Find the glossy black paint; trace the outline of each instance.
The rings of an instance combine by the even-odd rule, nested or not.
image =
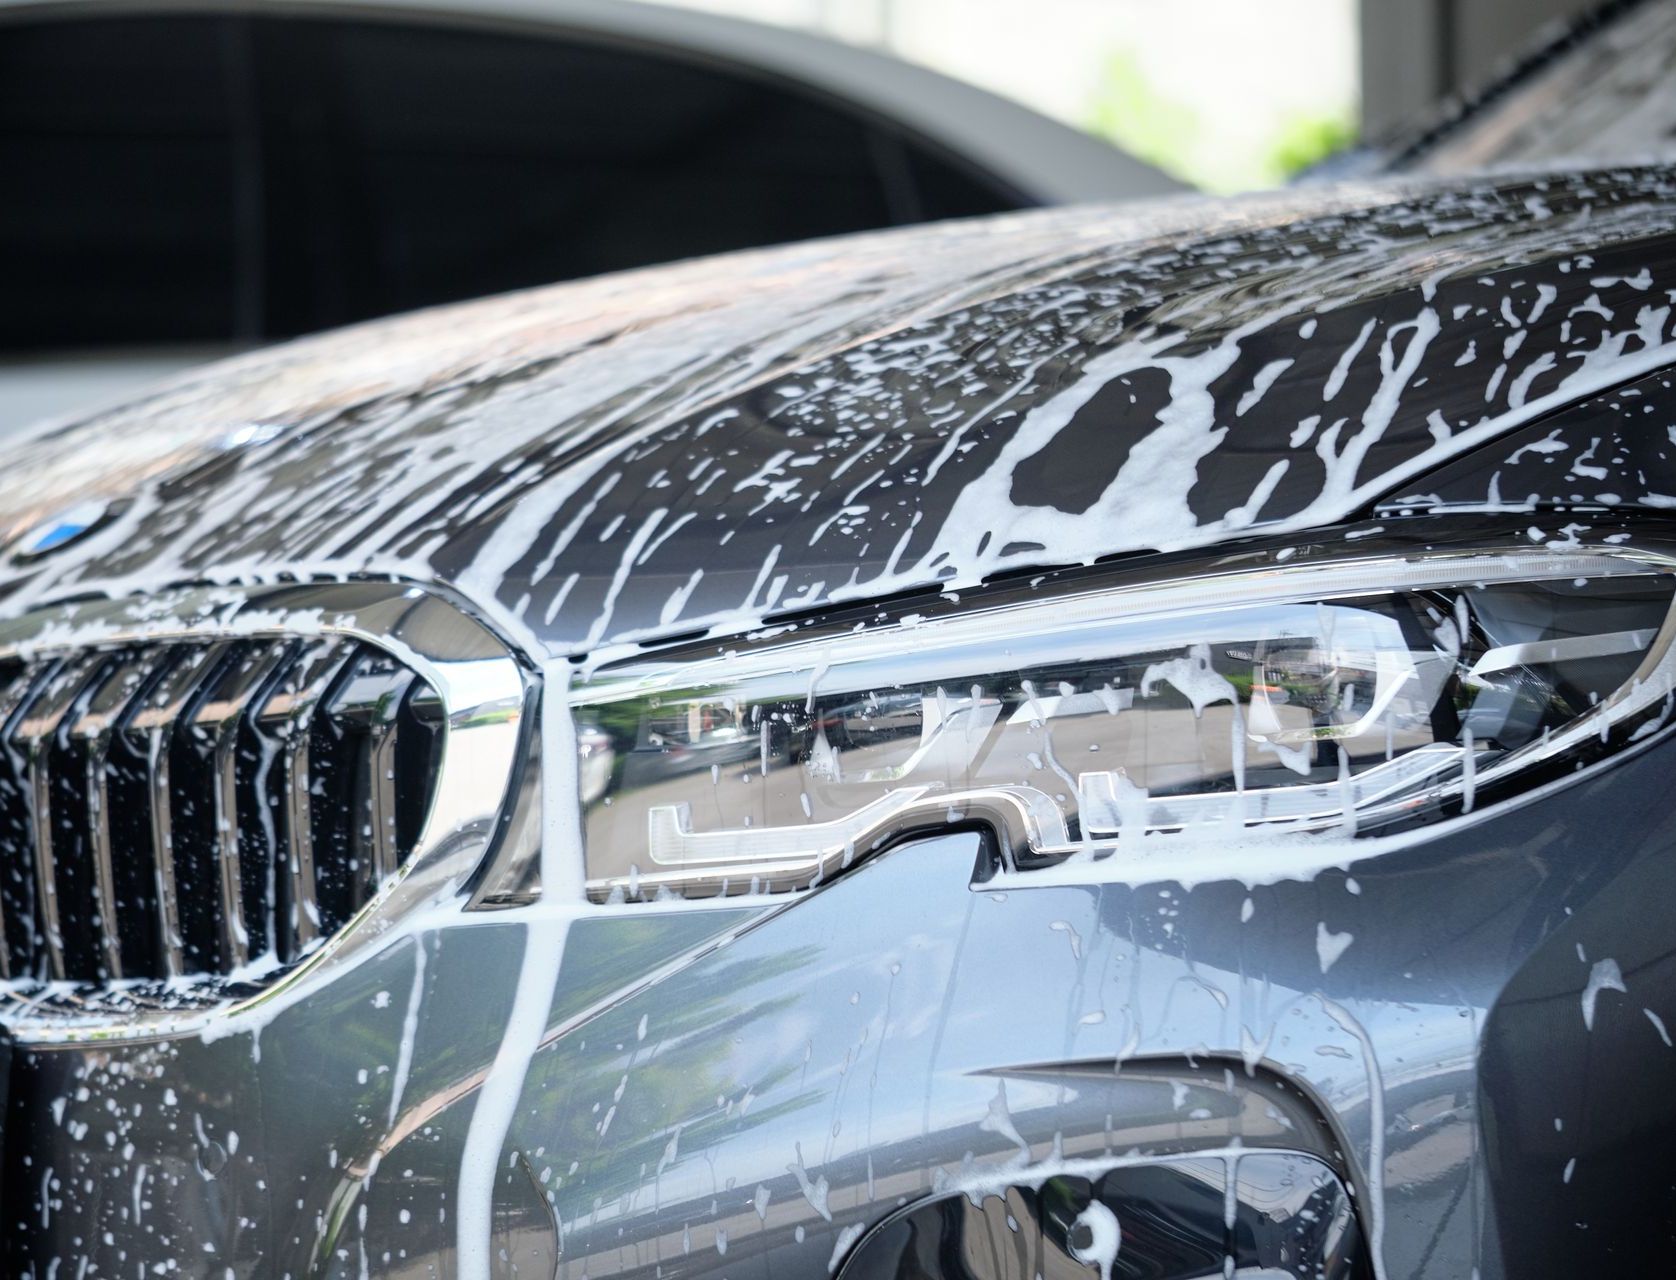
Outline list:
[[[1676,393],[1676,376],[1663,370],[1578,403],[1438,468],[1424,478],[1424,488],[1393,495],[1379,502],[1375,516],[1451,512],[1483,512],[1515,515],[1522,511],[1605,513],[1625,505],[1662,510],[1676,506]]]
[[[1676,1016],[1676,957],[1668,915],[1647,904],[1668,902],[1676,891],[1676,860],[1670,856],[1676,825],[1668,812],[1669,780],[1643,767],[1646,796],[1618,793],[1612,806],[1585,810],[1609,835],[1576,891],[1547,903],[1552,925],[1507,984],[1483,1028],[1478,1098],[1486,1152],[1500,1214],[1500,1242],[1508,1275],[1561,1275],[1584,1269],[1659,1271],[1676,1233],[1676,1175],[1668,1166],[1676,1133],[1676,1099],[1667,1085],[1674,1058],[1670,1028]],[[1590,977],[1596,974],[1607,980],[1590,994]]]

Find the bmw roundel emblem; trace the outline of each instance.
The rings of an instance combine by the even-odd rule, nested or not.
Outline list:
[[[80,502],[59,512],[35,526],[18,539],[13,548],[14,557],[22,559],[34,558],[71,546],[104,524],[120,511],[120,505],[96,499]]]

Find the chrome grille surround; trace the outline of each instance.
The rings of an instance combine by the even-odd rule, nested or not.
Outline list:
[[[0,623],[0,1021],[21,1040],[169,1034],[274,996],[353,956],[408,911],[458,895],[498,836],[519,774],[535,681],[496,634],[438,594],[390,581],[175,590],[136,598],[54,606]]]

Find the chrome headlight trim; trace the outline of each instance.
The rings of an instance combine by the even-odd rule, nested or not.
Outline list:
[[[334,934],[255,994],[238,994],[226,979],[208,977],[170,982],[185,1007],[167,1008],[141,999],[124,1008],[125,992],[87,996],[68,983],[29,993],[0,981],[0,1020],[19,1041],[149,1038],[189,1033],[295,995],[369,949],[402,917],[458,896],[497,840],[520,770],[538,682],[494,631],[437,593],[414,585],[384,580],[241,587],[195,587],[126,598],[49,606],[0,623],[0,660],[29,660],[154,643],[336,638],[365,643],[407,666],[434,689],[442,704],[441,760],[426,818],[408,861]]]

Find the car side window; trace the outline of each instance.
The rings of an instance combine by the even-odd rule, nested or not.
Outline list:
[[[269,172],[268,269],[271,325],[277,332],[293,332],[446,300],[721,251],[1002,208],[1016,203],[923,146],[903,140],[889,127],[797,87],[645,48],[552,36],[386,22],[267,19],[263,33],[262,86]]]
[[[238,179],[237,115],[225,74],[231,30],[225,21],[200,14],[8,23],[0,29],[0,172],[7,173],[8,198],[0,201],[0,351],[27,352],[117,344],[226,341],[240,329],[235,185]]]
[[[887,121],[801,86],[679,53],[533,27],[496,29],[454,21],[288,14],[138,14],[17,18],[0,25],[0,164],[13,179],[13,198],[0,203],[0,356],[75,349],[254,343],[456,299],[726,250],[1015,207],[1021,198]]]

